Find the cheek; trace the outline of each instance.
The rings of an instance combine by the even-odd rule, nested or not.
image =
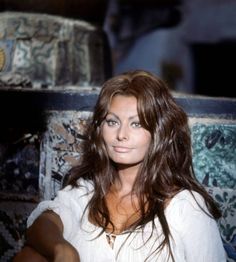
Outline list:
[[[147,152],[148,151],[150,147],[150,142],[152,142],[148,139],[144,145],[145,151],[146,154]]]
[[[142,141],[141,139],[142,142],[144,147],[149,148],[149,146],[151,142],[151,134],[149,132],[145,131],[142,137]]]
[[[111,131],[110,133],[109,129],[107,129],[104,125],[101,130],[102,132],[102,137],[105,143],[105,144],[109,143],[110,139],[111,141],[112,136]]]

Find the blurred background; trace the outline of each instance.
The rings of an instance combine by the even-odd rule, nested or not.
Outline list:
[[[189,94],[197,94],[215,96],[236,97],[234,64],[236,60],[236,0],[230,0],[114,0],[53,0],[49,1],[43,0],[0,0],[0,11],[9,11],[32,12],[50,14],[87,21],[101,28],[106,32],[109,42],[111,56],[107,55],[107,60],[111,60],[110,73],[115,74],[131,69],[143,68],[151,71],[163,77],[169,84],[172,90]]]

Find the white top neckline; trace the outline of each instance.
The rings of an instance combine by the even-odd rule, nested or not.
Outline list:
[[[156,230],[150,240],[146,241],[150,236],[152,228],[152,222],[148,222],[143,230],[135,230],[130,234],[117,234],[113,249],[109,246],[106,236],[106,232],[104,232],[98,237],[101,232],[101,228],[91,223],[88,219],[86,207],[92,196],[94,188],[92,182],[81,179],[79,181],[81,187],[77,188],[72,188],[69,186],[58,192],[57,197],[53,200],[41,202],[35,210],[30,215],[27,222],[29,227],[37,217],[45,210],[50,209],[59,215],[62,221],[64,228],[64,238],[72,244],[79,252],[81,262],[143,262],[158,245],[162,238],[162,230],[157,216],[154,221],[156,226]],[[183,190],[175,195],[167,207],[165,211],[166,218],[171,232],[170,244],[175,258],[175,262],[225,262],[226,258],[219,232],[216,222],[201,210],[207,211],[203,198],[197,192],[192,192],[198,203],[198,205],[189,190]],[[149,262],[171,262],[166,247],[155,257],[150,257]]]

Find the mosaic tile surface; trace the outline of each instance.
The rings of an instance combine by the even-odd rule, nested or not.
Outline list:
[[[55,88],[58,86],[98,86],[104,82],[107,73],[104,66],[105,53],[110,51],[105,49],[105,44],[108,41],[103,31],[89,23],[79,20],[67,19],[59,16],[13,12],[3,12],[0,16],[0,86],[16,86],[38,88]],[[107,61],[109,56],[106,56]]]
[[[14,256],[22,247],[24,243],[25,239],[26,222],[27,218],[32,211],[36,204],[34,203],[21,202],[17,203],[15,202],[8,201],[0,203],[0,262],[11,262]]]
[[[5,137],[6,140],[0,144],[0,199],[24,200],[33,201],[37,201],[38,197],[38,188],[39,160],[40,156],[39,147],[39,136],[36,134],[26,133],[22,133],[22,129],[14,129],[14,136],[12,131],[9,127],[8,131],[11,135],[9,137]]]
[[[208,191],[213,197],[220,208],[222,212],[222,216],[218,223],[225,249],[227,253],[227,261],[230,262],[236,261],[236,125],[232,124],[223,124],[219,123],[215,124],[206,124],[198,123],[193,125],[191,129],[192,133],[193,157],[194,170],[197,178],[201,183],[205,185]]]
[[[80,156],[80,143],[84,136],[84,132],[87,121],[91,115],[91,112],[84,112],[66,111],[56,112],[56,111],[50,113],[48,117],[48,131],[45,135],[41,145],[41,149],[40,178],[39,183],[41,198],[44,199],[49,199],[54,197],[57,191],[61,186],[63,178],[71,168],[77,163]]]
[[[218,124],[207,125],[205,124],[195,124],[192,128],[193,157],[193,161],[195,173],[200,182],[207,186],[212,186],[224,188],[236,189],[236,125]]]
[[[21,39],[23,40],[17,39],[16,43],[13,62],[13,71],[16,72],[22,73],[22,75],[27,75],[31,79],[33,85],[33,82],[38,83],[43,83],[45,86],[50,85],[54,82],[53,75],[55,65],[54,64],[54,59],[55,39],[51,39],[46,42],[45,39],[41,40],[34,40],[34,41],[26,39]]]
[[[7,72],[11,70],[12,54],[13,50],[14,42],[13,40],[3,40],[5,41],[0,40],[0,72],[2,71]]]
[[[212,188],[207,188],[208,191],[213,197],[218,204],[220,208],[222,213],[222,217],[219,219],[218,224],[222,238],[225,250],[226,250],[228,257],[228,261],[236,261],[236,191],[233,189],[223,189],[216,187],[210,187]]]

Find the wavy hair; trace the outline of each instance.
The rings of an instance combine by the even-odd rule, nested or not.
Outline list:
[[[109,224],[113,225],[109,213],[106,203],[105,197],[111,186],[117,178],[117,173],[115,165],[109,158],[102,136],[101,129],[102,124],[107,114],[111,100],[117,94],[125,96],[134,96],[137,100],[137,108],[140,124],[151,133],[151,142],[133,186],[133,192],[138,198],[141,217],[131,226],[131,230],[140,226],[144,228],[145,224],[151,221],[154,228],[155,226],[154,219],[158,216],[163,231],[164,239],[156,251],[160,251],[167,245],[174,261],[170,246],[170,230],[164,213],[167,202],[178,192],[184,189],[192,190],[197,192],[202,195],[213,218],[220,218],[220,212],[212,199],[201,185],[197,181],[194,175],[192,164],[191,141],[187,115],[183,110],[176,102],[164,81],[149,72],[141,70],[135,70],[114,77],[105,82],[102,88],[97,101],[92,119],[87,128],[88,139],[83,142],[83,152],[80,165],[73,169],[69,179],[69,184],[77,187],[77,180],[80,178],[88,179],[93,181],[95,190],[92,198],[88,205],[89,211],[89,218],[105,230]]]

